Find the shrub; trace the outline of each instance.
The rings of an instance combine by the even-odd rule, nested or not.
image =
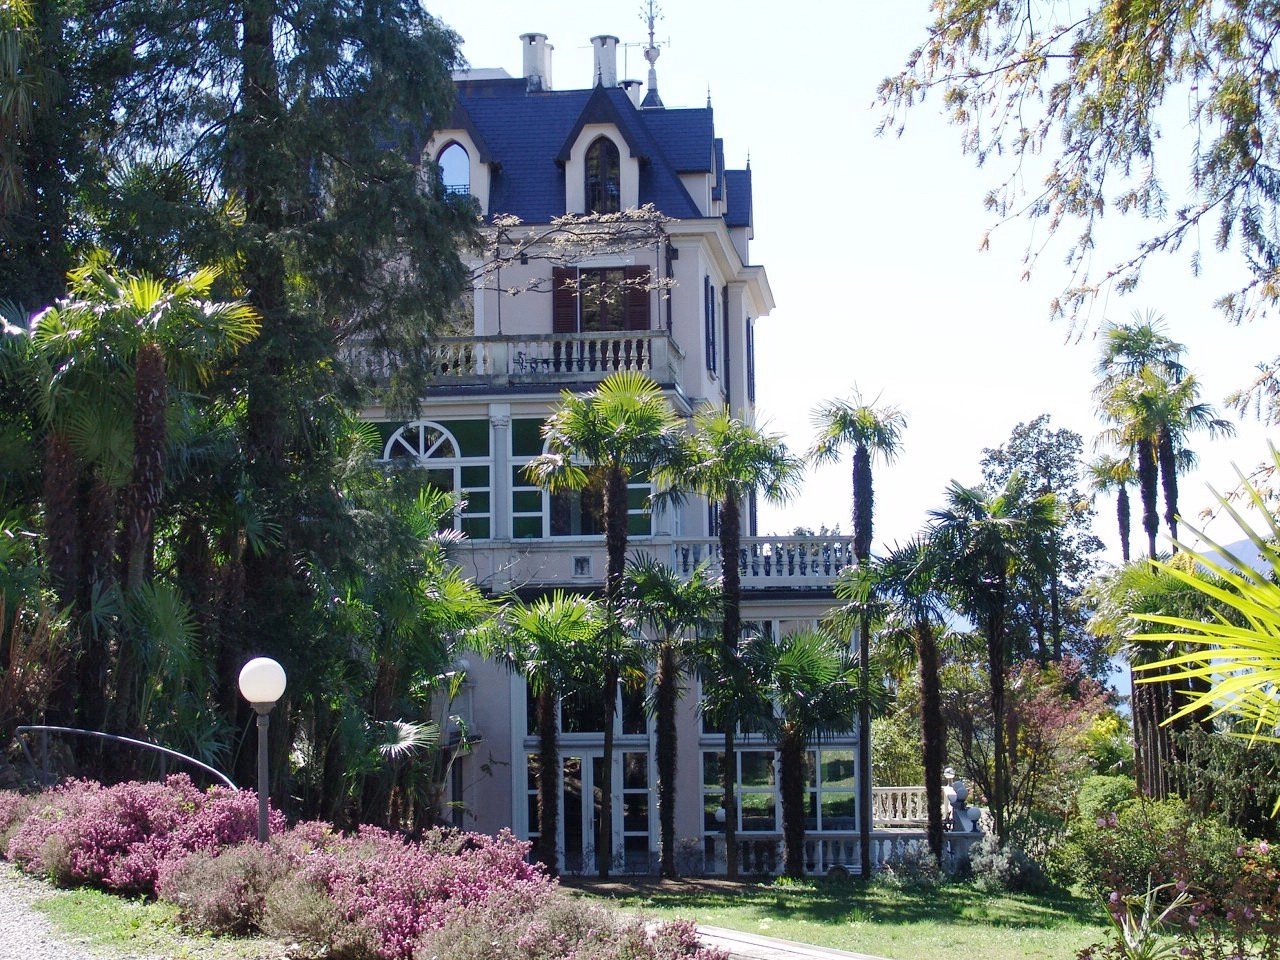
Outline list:
[[[995,834],[988,834],[970,848],[969,861],[975,888],[985,892],[1041,892],[1048,887],[1047,879],[1039,865],[1019,848],[1011,843],[1001,846]]]
[[[414,956],[419,960],[591,960],[728,960],[725,952],[702,946],[693,924],[685,921],[658,925],[650,932],[639,919],[618,917],[603,908],[557,893],[528,913],[493,911],[470,906],[424,937]]]
[[[36,797],[13,791],[0,791],[0,858],[5,854],[10,839],[38,802]]]
[[[238,845],[219,852],[198,851],[181,858],[169,859],[161,871],[156,891],[160,897],[179,907],[179,920],[191,927],[219,934],[246,934],[261,930],[265,899],[271,887],[290,872],[289,861],[270,848],[253,842]]]
[[[1143,799],[1127,801],[1112,813],[1089,820],[1082,818],[1073,821],[1066,839],[1055,849],[1051,866],[1052,874],[1063,882],[1078,882],[1101,896],[1117,890],[1124,896],[1144,893],[1150,884],[1156,886],[1176,880],[1177,866],[1180,861],[1193,876],[1210,878],[1230,874],[1236,849],[1245,841],[1241,833],[1216,819],[1200,817],[1178,799],[1153,802]]]
[[[167,859],[181,859],[194,851],[211,851],[256,837],[257,810],[254,795],[215,789],[204,794],[184,775],[175,775],[160,783],[128,782],[108,787],[89,781],[72,781],[42,795],[8,843],[8,856],[28,872],[44,875],[61,884],[92,883],[120,893],[154,894],[161,869]],[[283,816],[273,811],[273,830],[284,830]]]
[[[932,890],[940,886],[945,878],[940,866],[926,843],[921,841],[914,841],[906,844],[886,861],[883,872],[876,879],[885,885],[900,889]]]
[[[1076,797],[1077,814],[1081,819],[1092,821],[1115,812],[1127,802],[1135,798],[1136,784],[1132,777],[1095,775],[1085,778],[1082,782]]]

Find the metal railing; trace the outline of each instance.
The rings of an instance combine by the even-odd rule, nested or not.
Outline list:
[[[213,767],[178,751],[136,739],[95,731],[47,725],[21,725],[14,729],[27,760],[33,770],[39,769],[42,785],[47,786],[52,783],[49,767],[49,752],[48,737],[50,733],[67,734],[95,738],[157,752],[161,755],[161,776],[167,772],[167,758],[172,757],[202,770],[232,790],[239,791],[237,785],[227,776]],[[41,762],[38,768],[25,740],[21,735],[30,732],[40,733]]]

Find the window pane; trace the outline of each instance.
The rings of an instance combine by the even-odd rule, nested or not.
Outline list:
[[[648,770],[647,753],[641,752],[624,752],[623,757],[623,785],[625,789],[646,789],[648,785]]]
[[[854,789],[856,783],[856,766],[854,752],[850,750],[823,750],[821,754],[822,762],[822,779],[824,788]]]
[[[585,159],[585,199],[587,213],[607,213],[620,211],[620,156],[617,146],[608,138],[600,137],[589,146]]]
[[[605,713],[603,703],[599,695],[578,693],[565,697],[562,701],[562,733],[603,732]]]
[[[650,494],[650,489],[648,486],[638,487],[633,486],[628,488],[628,509],[634,511],[643,511],[647,510]]]
[[[723,832],[724,824],[718,819],[718,812],[721,807],[721,795],[704,795],[704,832],[711,833]]]
[[[538,786],[538,776],[537,755],[531,753],[527,755],[527,789],[532,790],[536,790]]]
[[[856,811],[856,796],[852,794],[832,794],[824,792],[822,798],[822,818],[824,830],[857,830]]]
[[[461,524],[461,529],[464,534],[473,539],[481,540],[490,538],[490,522],[488,518],[480,518],[464,517]]]
[[[602,484],[594,479],[587,487],[580,491],[568,491],[550,495],[551,536],[595,536],[603,533],[603,495]]]
[[[518,517],[513,519],[513,537],[520,539],[536,539],[542,537],[542,517]]]
[[[518,513],[541,513],[542,507],[542,495],[540,491],[516,490],[513,494],[513,510]]]
[[[650,536],[652,532],[651,519],[651,515],[646,513],[644,514],[633,514],[628,516],[628,531],[629,535],[638,536]]]
[[[805,818],[806,830],[816,830],[818,825],[818,795],[816,791],[810,791],[806,793]]]
[[[744,793],[740,799],[742,814],[742,831],[761,831],[770,832],[775,830],[775,799],[773,793]]]
[[[760,787],[771,786],[775,783],[774,770],[774,757],[772,752],[758,751],[744,751],[741,755],[741,782],[744,787]]]
[[[702,754],[703,760],[703,785],[719,787],[722,781],[723,752],[705,752]]]
[[[465,193],[469,191],[470,179],[469,157],[466,150],[459,144],[451,143],[438,157],[442,181],[447,193]]]
[[[475,488],[487,488],[489,484],[489,468],[485,466],[462,466],[460,472],[461,483],[464,487]]]
[[[466,499],[465,513],[490,513],[490,494],[486,491],[467,491],[464,495]]]
[[[453,434],[460,448],[456,454],[452,451],[452,445],[444,445],[448,451],[440,454],[444,456],[485,457],[489,456],[489,422],[484,419],[471,419],[467,420],[448,420],[440,423]]]
[[[530,836],[531,838],[540,834],[539,828],[540,824],[538,809],[538,798],[537,794],[528,794],[528,820]]]
[[[622,733],[627,734],[643,734],[647,732],[647,719],[644,708],[644,689],[628,689],[623,691],[622,698]]]
[[[624,797],[624,811],[623,824],[625,832],[633,832],[648,831],[649,826],[648,815],[648,795],[634,794],[629,794]]]
[[[817,788],[817,751],[806,751],[805,758],[805,780],[808,788]]]

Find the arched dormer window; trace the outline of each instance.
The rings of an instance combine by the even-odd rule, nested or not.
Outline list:
[[[470,159],[467,151],[460,143],[452,142],[436,158],[440,169],[442,181],[446,192],[452,194],[470,194]]]
[[[612,140],[603,136],[596,139],[587,150],[585,157],[585,207],[587,213],[608,213],[619,212],[621,208],[621,179],[619,150]]]

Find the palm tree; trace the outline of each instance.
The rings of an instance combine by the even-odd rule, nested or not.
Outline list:
[[[32,335],[36,348],[53,362],[58,374],[86,363],[102,375],[121,377],[132,382],[133,416],[131,475],[127,490],[121,554],[125,588],[133,588],[145,580],[153,548],[154,517],[163,495],[167,446],[166,421],[171,387],[186,392],[207,383],[219,362],[232,356],[259,332],[258,317],[244,301],[217,302],[207,299],[221,271],[213,268],[201,269],[172,283],[143,275],[116,273],[106,259],[98,256],[70,274],[69,296],[39,316]]]
[[[608,876],[612,859],[612,815],[614,730],[622,649],[626,644],[620,621],[623,579],[628,542],[628,481],[633,474],[658,469],[676,445],[679,418],[655,381],[634,371],[620,371],[606,378],[595,390],[582,394],[563,391],[560,404],[543,427],[547,451],[529,463],[525,472],[535,484],[551,491],[580,491],[595,479],[603,485],[603,519],[607,557],[604,600],[607,623],[603,661],[603,699],[605,710],[602,809],[596,842],[598,872],[602,879]]]
[[[675,877],[675,800],[677,761],[676,707],[680,694],[680,676],[687,663],[694,661],[702,648],[701,639],[717,618],[721,603],[719,584],[708,575],[705,565],[699,566],[686,581],[669,566],[648,555],[639,558],[628,567],[626,578],[629,620],[648,628],[656,649],[653,704],[656,738],[655,755],[658,777],[658,801],[660,830],[661,872],[664,877]]]
[[[835,400],[824,403],[813,411],[811,419],[819,434],[808,455],[818,464],[839,458],[846,447],[853,447],[852,482],[852,519],[855,555],[859,565],[866,565],[870,558],[873,533],[874,499],[872,464],[876,457],[892,463],[900,449],[902,433],[906,426],[906,417],[897,407],[866,404],[856,389],[851,400]],[[861,814],[861,862],[871,863],[872,798],[871,763],[871,718],[866,706],[865,687],[869,683],[870,623],[864,613],[858,622],[859,658],[863,664],[864,702],[859,715],[859,807]]]
[[[691,430],[671,461],[658,467],[655,477],[678,497],[687,491],[704,497],[719,506],[720,519],[719,540],[722,571],[721,680],[729,689],[742,683],[739,644],[741,637],[741,504],[758,491],[770,502],[783,502],[793,494],[803,470],[803,461],[789,454],[782,440],[731,416],[726,408],[711,407],[695,413]],[[735,793],[736,771],[735,741],[739,712],[730,700],[721,712],[725,739],[723,772],[727,877],[736,880],[738,873],[736,832],[737,812]]]
[[[10,216],[21,204],[26,195],[20,146],[29,131],[43,94],[38,78],[42,72],[34,61],[36,33],[32,5],[28,0],[11,0],[0,7],[0,220]]]
[[[849,732],[864,698],[859,666],[846,644],[822,630],[805,630],[774,639],[769,636],[757,637],[745,645],[744,659],[762,700],[773,705],[775,716],[765,713],[766,727],[776,732],[784,839],[784,869],[787,876],[798,878],[804,876],[804,848],[807,786],[806,765],[809,744],[832,734]]]
[[[1115,457],[1102,454],[1087,466],[1091,486],[1095,494],[1115,491],[1117,499],[1116,511],[1122,559],[1125,564],[1130,561],[1131,508],[1127,487],[1136,479],[1132,460],[1126,457]]]
[[[554,877],[558,872],[557,844],[559,812],[558,698],[585,683],[580,666],[591,658],[584,655],[606,627],[599,604],[585,597],[571,596],[558,591],[529,604],[511,603],[475,635],[476,650],[525,678],[536,701],[535,713],[538,730],[537,779],[538,787],[538,830],[537,857]]]
[[[880,639],[908,647],[917,666],[921,693],[921,736],[930,850],[941,864],[943,849],[943,774],[945,758],[946,734],[941,702],[939,634],[944,631],[949,604],[942,587],[937,552],[928,538],[921,534],[904,545],[894,547],[887,556],[874,558],[868,567],[847,572],[836,582],[835,593],[858,615],[864,618],[875,605],[884,611]]]
[[[1023,476],[1015,471],[1001,490],[993,491],[952,482],[947,491],[947,507],[929,512],[933,523],[932,539],[938,549],[939,566],[954,589],[962,611],[978,624],[986,639],[994,735],[993,795],[990,799],[996,834],[1002,844],[1005,840],[1005,809],[1008,787],[1005,717],[1006,621],[1010,596],[1010,582],[1020,566],[1038,562],[1030,553],[1060,521],[1057,500],[1053,494],[1030,496]]]

